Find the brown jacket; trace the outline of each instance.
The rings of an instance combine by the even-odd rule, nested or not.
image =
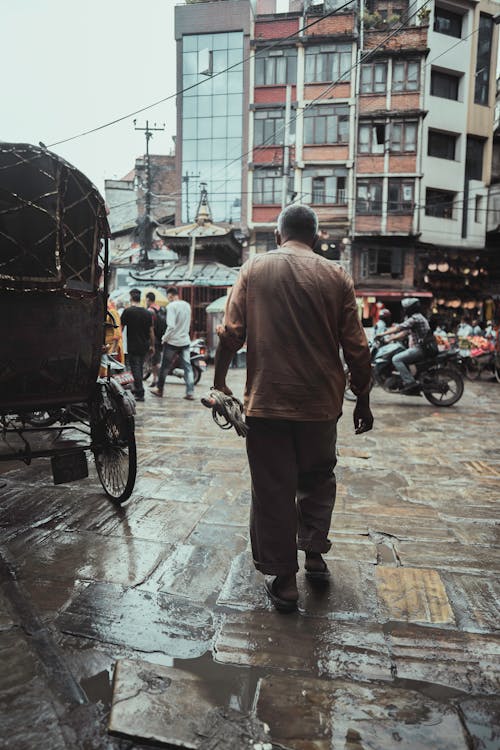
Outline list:
[[[335,419],[341,414],[345,381],[344,371],[339,352],[341,346],[351,373],[351,387],[356,396],[368,392],[371,374],[370,354],[366,338],[359,319],[352,280],[340,266],[317,255],[307,245],[289,241],[276,250],[253,257],[243,265],[227,302],[221,344],[235,352],[247,341],[247,378],[244,401],[247,416],[312,421]]]

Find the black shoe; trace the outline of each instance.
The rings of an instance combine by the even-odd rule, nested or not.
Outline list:
[[[402,394],[407,395],[420,395],[421,391],[421,388],[419,384],[415,382],[407,385],[403,387],[400,391]]]
[[[278,612],[285,613],[291,613],[297,610],[297,599],[286,599],[279,595],[276,590],[276,585],[280,577],[276,576],[274,579],[265,581],[265,589],[273,605]]]
[[[306,579],[318,581],[328,581],[330,577],[330,572],[326,563],[323,559],[321,554],[306,553],[305,570]]]

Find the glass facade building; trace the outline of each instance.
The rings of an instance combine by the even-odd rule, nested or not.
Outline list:
[[[242,186],[241,157],[243,146],[243,54],[244,36],[242,32],[183,35],[182,40],[183,106],[182,129],[182,175],[200,175],[195,179],[189,179],[189,220],[193,222],[198,198],[198,182],[207,182],[208,197],[214,221],[239,222],[241,217]],[[186,181],[183,181],[182,219],[187,220]]]

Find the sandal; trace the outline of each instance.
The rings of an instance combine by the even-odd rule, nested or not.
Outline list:
[[[278,612],[285,613],[290,613],[297,610],[297,600],[293,599],[285,599],[279,596],[275,591],[276,578],[265,581],[265,589],[273,605]]]
[[[309,580],[324,581],[328,580],[331,574],[325,561],[321,557],[322,567],[320,568],[308,569],[307,564],[307,557],[306,555],[305,570],[305,575]]]

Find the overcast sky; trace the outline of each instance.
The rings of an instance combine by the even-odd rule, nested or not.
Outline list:
[[[20,0],[0,0],[0,52],[3,72],[0,123],[0,140],[52,144],[133,112],[175,93],[175,64],[174,9],[179,0]],[[105,178],[120,178],[133,168],[135,157],[145,152],[144,132],[135,132],[132,116],[122,122],[51,149],[80,169],[103,191]],[[175,98],[136,116],[138,126],[144,127],[147,118],[151,124],[166,125],[165,132],[155,133],[150,143],[150,153],[171,153],[175,131]]]

